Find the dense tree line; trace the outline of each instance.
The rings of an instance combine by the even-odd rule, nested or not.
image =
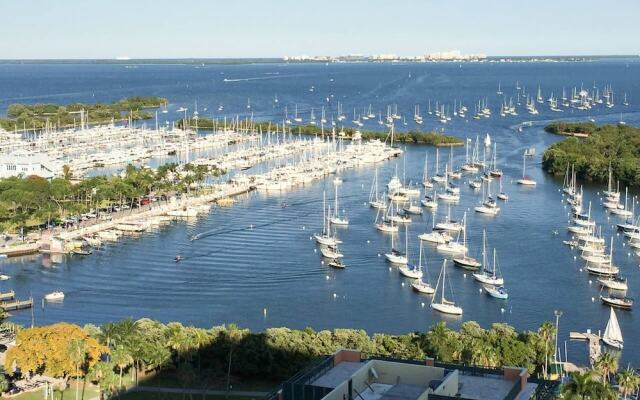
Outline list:
[[[66,169],[66,177],[54,179],[50,181],[36,176],[14,177],[0,180],[0,231],[16,230],[21,227],[31,228],[58,221],[68,216],[78,215],[96,209],[108,209],[114,206],[132,205],[142,197],[153,193],[158,196],[186,192],[199,188],[208,175],[219,175],[223,172],[213,167],[202,165],[187,164],[179,166],[174,163],[161,165],[155,170],[129,165],[122,174],[114,176],[97,176],[84,179],[78,183],[71,183],[71,171]]]
[[[611,166],[615,179],[628,186],[640,186],[640,128],[624,125],[604,125],[596,128],[586,139],[578,139],[574,137],[568,138],[552,145],[546,150],[543,156],[543,168],[551,174],[560,175],[564,174],[568,166],[574,166],[578,178],[599,182],[607,182],[609,165]]]
[[[322,356],[344,348],[361,350],[365,356],[384,356],[405,359],[421,359],[433,357],[440,361],[488,367],[519,366],[527,368],[533,375],[544,376],[553,351],[555,327],[546,321],[537,331],[517,332],[508,324],[496,323],[486,330],[474,321],[464,322],[458,331],[447,328],[443,321],[425,331],[399,335],[377,334],[370,336],[364,330],[343,329],[315,331],[311,329],[272,328],[256,333],[230,325],[203,329],[175,323],[164,324],[150,319],[133,320],[127,319],[99,326],[86,325],[82,328],[74,324],[62,323],[18,331],[16,346],[6,351],[5,370],[10,374],[41,373],[59,378],[86,377],[95,383],[106,393],[115,393],[121,388],[123,374],[130,371],[136,383],[139,375],[155,371],[170,371],[187,387],[198,387],[213,377],[233,376],[237,379],[282,381]],[[597,397],[579,397],[593,399],[613,393],[610,383],[615,379],[622,393],[629,393],[638,388],[638,377],[631,369],[617,374],[617,360],[609,353],[604,353],[587,374],[575,374],[562,391],[568,396],[572,393],[582,396],[586,393]]]
[[[545,126],[544,130],[547,132],[556,134],[571,135],[576,134],[589,135],[596,131],[597,127],[595,123],[591,122],[575,122],[555,121]]]
[[[421,144],[437,146],[458,145],[464,145],[464,140],[457,137],[436,132],[412,131],[405,132],[394,132],[394,141],[405,143]],[[224,125],[219,121],[204,117],[198,117],[197,120],[193,118],[189,118],[178,121],[177,126],[181,129],[185,126],[190,128],[207,129],[222,129]],[[329,138],[332,134],[332,129],[330,126],[322,128],[316,125],[306,124],[308,125],[296,125],[287,127],[292,134],[309,135],[319,136],[323,134]],[[252,131],[265,133],[276,130],[276,123],[272,122],[255,122],[253,123],[245,123],[245,126],[249,126]],[[388,138],[389,133],[385,132],[366,130],[359,130],[363,139],[367,140],[372,139],[378,139],[383,141]],[[356,128],[346,127],[342,127],[335,133],[350,140],[356,132]],[[282,130],[281,123],[277,128]]]
[[[153,114],[145,109],[160,107],[167,103],[167,99],[159,97],[134,96],[108,103],[73,103],[65,105],[60,105],[51,103],[39,104],[13,104],[9,105],[6,118],[0,118],[0,128],[8,131],[25,129],[29,130],[34,129],[38,130],[47,127],[67,128],[80,125],[80,111],[84,110],[89,123],[106,123],[130,119],[137,120],[153,118]]]

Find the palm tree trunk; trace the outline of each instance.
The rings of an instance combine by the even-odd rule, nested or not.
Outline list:
[[[123,370],[122,366],[119,366],[120,371],[119,378],[119,388],[122,388],[122,380]]]

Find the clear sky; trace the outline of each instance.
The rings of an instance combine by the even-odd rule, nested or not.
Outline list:
[[[400,55],[413,55],[456,49],[466,52],[499,55],[640,54],[640,0],[330,0],[318,1],[294,0],[0,0],[0,59],[67,58],[110,58],[128,56],[133,58],[244,57],[280,57],[286,55],[328,55],[392,53]]]

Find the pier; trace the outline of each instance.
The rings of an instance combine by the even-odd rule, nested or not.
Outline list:
[[[15,291],[13,290],[11,290],[7,292],[0,292],[0,302],[8,300],[13,300],[15,297]]]
[[[570,332],[569,336],[571,340],[583,340],[588,342],[589,352],[589,358],[592,363],[600,356],[601,351],[600,340],[601,340],[600,336],[592,333],[589,331],[585,333],[575,332]]]
[[[5,311],[17,310],[30,308],[33,307],[33,298],[30,298],[26,300],[20,300],[4,301],[0,302],[0,308],[1,308]]]

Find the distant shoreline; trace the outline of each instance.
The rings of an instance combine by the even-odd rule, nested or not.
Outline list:
[[[579,55],[555,56],[551,55],[523,56],[508,56],[489,56],[483,60],[449,60],[427,61],[415,61],[401,58],[391,61],[383,61],[367,59],[350,61],[346,60],[333,61],[317,60],[285,60],[281,57],[277,58],[272,57],[262,58],[173,58],[113,59],[0,59],[0,64],[18,65],[41,64],[63,64],[106,65],[226,65],[249,64],[321,64],[328,63],[333,64],[370,63],[374,64],[383,63],[387,64],[402,63],[420,64],[437,63],[491,63],[502,62],[506,63],[529,62],[582,62],[597,61],[607,59],[640,59],[640,55]]]

